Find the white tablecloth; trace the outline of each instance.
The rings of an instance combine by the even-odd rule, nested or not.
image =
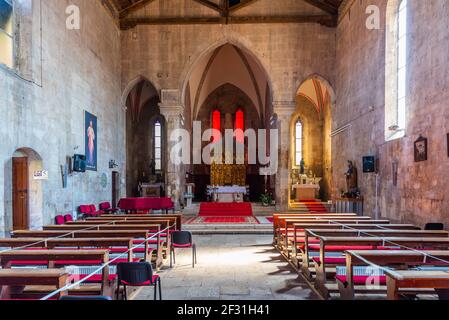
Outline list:
[[[209,194],[213,193],[218,194],[242,194],[246,195],[247,193],[247,189],[246,187],[236,186],[225,186],[215,187],[209,186],[208,188],[208,192]]]

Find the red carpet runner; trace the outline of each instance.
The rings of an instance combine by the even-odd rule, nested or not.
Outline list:
[[[253,211],[251,203],[201,203],[200,208],[199,216],[202,217],[248,217],[253,216]]]
[[[328,211],[326,207],[320,202],[319,202],[316,200],[305,200],[300,202],[302,203],[300,204],[304,204],[307,208],[309,212],[323,213],[327,213]]]

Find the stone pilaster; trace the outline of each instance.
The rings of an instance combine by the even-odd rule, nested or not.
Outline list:
[[[296,102],[274,102],[274,112],[277,116],[278,123],[276,124],[279,131],[279,160],[278,171],[276,177],[276,196],[277,210],[288,210],[289,206],[289,201],[290,191],[289,193],[290,178],[289,169],[291,165],[290,148],[291,139],[290,134],[290,128],[291,120],[296,108]]]
[[[166,181],[166,188],[167,196],[172,198],[178,210],[180,207],[180,201],[182,201],[185,182],[185,177],[183,165],[175,165],[170,158],[170,153],[175,143],[175,142],[170,141],[170,137],[174,130],[181,129],[182,127],[182,116],[185,108],[179,103],[178,95],[176,90],[162,90],[162,101],[159,105],[161,114],[163,115],[166,121],[166,129],[167,141],[165,153],[166,155],[166,173],[165,177]]]

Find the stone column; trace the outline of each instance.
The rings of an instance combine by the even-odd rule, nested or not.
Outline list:
[[[171,197],[175,204],[176,209],[180,209],[180,202],[184,194],[183,187],[185,184],[185,175],[183,172],[183,165],[174,165],[170,158],[170,153],[175,143],[170,141],[170,137],[174,130],[181,129],[182,127],[182,117],[184,108],[179,101],[179,91],[175,90],[162,90],[162,102],[159,104],[161,115],[163,115],[166,121],[166,137],[167,141],[165,147],[165,152],[166,172],[165,176],[167,197]]]
[[[278,123],[276,124],[279,131],[279,165],[276,177],[276,204],[277,210],[289,210],[290,185],[290,181],[291,153],[290,147],[291,145],[291,138],[290,131],[291,119],[296,109],[296,103],[294,102],[274,102],[274,112],[277,116]]]

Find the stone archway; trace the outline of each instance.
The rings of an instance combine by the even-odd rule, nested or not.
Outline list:
[[[273,106],[272,101],[273,97],[271,81],[265,68],[258,57],[239,42],[228,39],[224,39],[209,47],[203,52],[197,55],[197,59],[183,72],[181,99],[184,106],[184,118],[192,120],[190,122],[201,120],[203,123],[202,129],[211,129],[209,116],[214,108],[221,107],[224,101],[234,107],[233,111],[239,102],[237,98],[239,94],[230,90],[224,90],[222,95],[213,95],[222,88],[239,88],[242,94],[248,98],[245,103],[254,107],[255,113],[250,113],[258,123],[257,129],[272,129]],[[198,184],[193,176],[198,174],[193,165],[186,166],[190,182]],[[275,193],[275,177],[267,182],[267,190]],[[205,178],[201,184],[202,188],[197,188],[197,194],[205,194],[204,187],[208,184]],[[184,127],[192,133],[192,127],[188,124]],[[260,196],[254,196],[251,200],[257,202]],[[229,95],[235,94],[235,99],[231,99]],[[260,189],[253,194],[260,195]],[[247,172],[248,176],[252,179],[253,175]],[[201,197],[197,196],[196,200],[200,201]],[[254,126],[247,126],[247,128],[254,128]],[[207,171],[202,175],[207,176]],[[226,112],[230,116],[232,112]],[[256,185],[264,185],[263,182]],[[268,134],[267,140],[271,139]],[[192,152],[197,153],[198,149]]]
[[[139,76],[128,85],[124,93],[123,102],[126,107],[126,166],[127,196],[140,196],[139,183],[148,183],[152,182],[156,183],[163,184],[164,174],[166,169],[164,156],[157,161],[162,164],[160,168],[152,168],[156,162],[155,145],[155,134],[154,129],[156,118],[164,128],[165,122],[160,112],[159,104],[160,100],[158,91],[152,82],[143,77]],[[162,141],[162,145],[166,144]]]
[[[5,228],[7,232],[16,229],[40,229],[43,225],[43,179],[46,177],[39,177],[38,172],[42,173],[43,167],[42,157],[34,150],[30,148],[19,148],[13,154],[5,166],[5,173],[8,173],[5,183],[5,191],[8,190],[5,199],[5,208],[6,224]],[[20,180],[20,184],[16,183]]]
[[[315,177],[320,180],[319,183],[320,189],[319,198],[324,201],[329,201],[332,197],[332,145],[331,141],[332,121],[332,111],[335,105],[335,94],[333,88],[327,80],[318,75],[311,75],[302,82],[297,91],[296,100],[296,108],[294,113],[291,118],[290,127],[289,192],[289,200],[290,206],[297,201],[293,185],[299,182],[298,178],[301,167],[298,159],[298,148],[301,149],[301,156],[304,161],[306,168],[306,172],[311,178]],[[299,119],[302,124],[302,140],[297,139],[297,123]]]

